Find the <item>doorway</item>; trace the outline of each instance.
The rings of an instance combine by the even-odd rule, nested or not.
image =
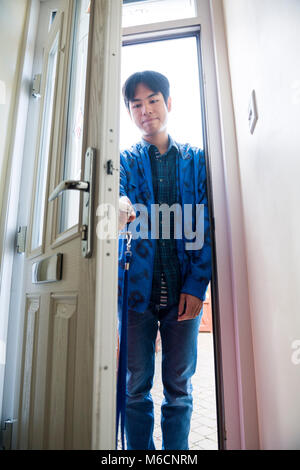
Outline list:
[[[168,127],[170,135],[178,142],[187,143],[206,150],[205,107],[203,89],[203,79],[201,67],[201,43],[200,26],[195,25],[176,28],[173,20],[173,29],[161,28],[155,33],[153,24],[149,27],[151,33],[145,32],[140,26],[136,35],[131,28],[131,35],[123,35],[121,78],[122,85],[133,72],[148,70],[155,70],[168,77],[170,84],[170,94],[172,98],[172,110],[170,114]],[[219,401],[221,384],[217,375],[218,368],[215,364],[218,339],[213,324],[218,322],[212,319],[217,316],[217,309],[212,307],[212,296],[214,292],[214,279],[207,291],[207,297],[204,303],[204,311],[199,331],[198,346],[197,370],[193,380],[193,389],[194,409],[191,422],[190,443],[190,449],[214,449],[223,448],[223,440],[218,423],[222,418],[221,402]],[[158,335],[157,339],[154,383],[152,394],[155,415],[154,432],[154,441],[157,449],[161,448],[160,411],[163,395],[161,380],[161,359],[160,340]],[[120,121],[120,149],[124,150],[140,140],[140,135],[131,121],[123,101],[121,102]],[[153,8],[160,4],[169,2],[141,2],[148,8],[148,20],[152,4]],[[123,14],[123,23],[129,20],[126,5],[133,2],[123,2],[127,16]],[[153,12],[152,19],[157,19],[157,13]],[[179,7],[178,2],[172,2]]]

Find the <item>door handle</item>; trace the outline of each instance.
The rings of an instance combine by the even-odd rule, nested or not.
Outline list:
[[[63,180],[65,181],[60,182],[53,191],[50,195],[48,201],[52,201],[58,197],[61,193],[67,190],[89,191],[89,182],[85,181]]]
[[[63,192],[69,190],[78,190],[83,192],[83,207],[82,214],[81,239],[82,257],[88,258],[92,256],[93,240],[93,213],[94,203],[95,181],[95,174],[96,150],[90,147],[86,150],[85,158],[84,181],[69,180],[65,180],[59,183],[50,195],[48,200],[49,202],[54,200]]]

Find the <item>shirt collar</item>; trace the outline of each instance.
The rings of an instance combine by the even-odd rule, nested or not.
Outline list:
[[[165,152],[166,154],[174,147],[176,151],[178,151],[178,147],[176,143],[169,134],[169,145],[167,151]],[[143,139],[142,138],[141,143],[142,147],[146,148],[149,152],[149,150],[152,145],[155,149],[156,147],[152,144],[150,143]]]

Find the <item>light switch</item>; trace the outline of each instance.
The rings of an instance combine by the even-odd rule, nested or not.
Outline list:
[[[248,109],[248,121],[249,127],[251,134],[253,134],[258,118],[257,110],[256,101],[255,91],[253,90],[251,94],[250,101]]]

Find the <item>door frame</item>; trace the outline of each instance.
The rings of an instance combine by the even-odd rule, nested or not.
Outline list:
[[[209,210],[211,238],[213,244],[212,257],[213,271],[211,283],[212,310],[213,324],[213,344],[214,364],[215,392],[218,439],[218,449],[222,450],[226,448],[226,432],[224,407],[221,342],[217,285],[216,249],[215,244],[213,200],[213,195],[211,179],[211,158],[209,140],[207,125],[207,98],[204,87],[203,61],[202,46],[203,27],[200,20],[199,16],[196,20],[194,18],[169,22],[163,22],[149,26],[149,30],[144,32],[141,26],[134,28],[123,28],[123,47],[144,43],[148,43],[190,37],[195,37],[197,45],[197,59],[199,67],[199,88],[201,112],[203,139],[203,147],[206,158],[206,163],[209,199]]]
[[[245,233],[241,187],[240,184],[239,159],[237,144],[229,61],[228,56],[225,20],[223,6],[224,0],[209,0],[210,15],[213,41],[211,46],[213,55],[216,80],[217,109],[219,121],[218,130],[221,141],[221,158],[219,170],[222,174],[221,191],[222,201],[216,201],[215,213],[216,250],[218,274],[218,299],[220,311],[220,323],[223,369],[225,415],[226,413],[227,449],[260,449],[253,343],[247,267]],[[206,77],[206,87],[210,86],[209,77]],[[230,372],[230,367],[235,368],[234,373]]]
[[[18,188],[20,188],[22,177],[23,149],[26,136],[26,130],[27,116],[30,99],[28,80],[32,75],[33,63],[39,12],[39,0],[30,0],[26,6],[24,26],[17,64],[16,79],[16,90],[15,101],[12,113],[12,130],[8,147],[8,167],[6,172],[3,205],[1,209],[0,228],[0,255],[1,259],[0,268],[0,308],[2,315],[1,335],[3,343],[4,374],[0,379],[0,414],[1,418],[0,429],[3,429],[4,420],[10,418],[15,419],[14,404],[10,397],[6,397],[14,387],[15,377],[7,379],[7,370],[8,356],[15,358],[18,354],[15,347],[11,348],[10,335],[11,305],[14,301],[18,305],[21,296],[16,298],[14,290],[13,278],[16,274],[18,278],[17,284],[22,285],[23,255],[16,255],[16,238],[20,200]],[[8,394],[6,393],[5,384],[10,379]],[[3,405],[10,400],[9,404],[3,410]],[[18,369],[17,362],[13,360],[14,366]]]

